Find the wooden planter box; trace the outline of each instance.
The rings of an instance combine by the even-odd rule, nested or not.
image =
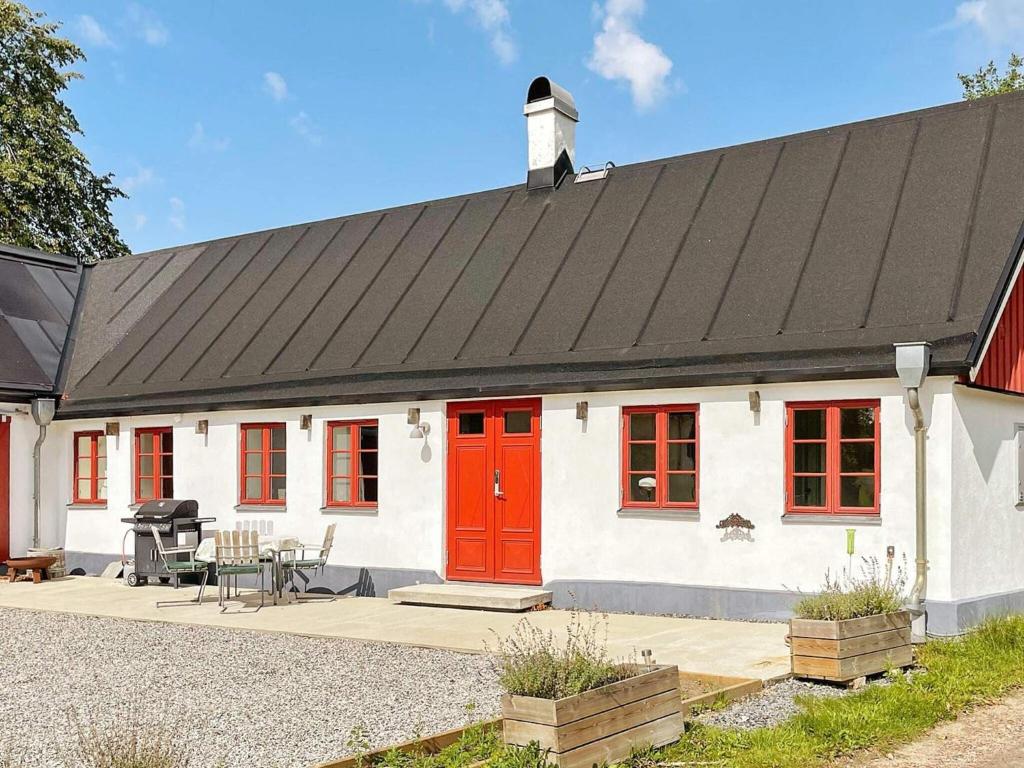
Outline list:
[[[900,612],[836,621],[792,619],[790,623],[791,658],[793,675],[799,677],[846,683],[868,675],[884,672],[891,667],[905,667],[913,662],[909,611]]]
[[[548,760],[562,768],[591,768],[593,764],[612,763],[627,758],[634,747],[661,746],[676,741],[684,728],[681,704],[678,667],[674,666],[654,666],[650,672],[640,671],[637,676],[561,700],[505,695],[502,700],[504,741],[508,744],[525,746],[534,741],[549,752]]]

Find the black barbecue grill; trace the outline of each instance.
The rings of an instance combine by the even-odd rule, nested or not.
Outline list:
[[[134,573],[129,575],[127,580],[130,586],[146,583],[149,577],[156,577],[165,583],[170,578],[167,570],[160,557],[153,534],[152,526],[156,527],[165,549],[183,546],[196,548],[202,538],[202,523],[215,521],[215,518],[202,518],[198,516],[198,504],[195,500],[157,499],[142,504],[133,517],[121,518],[122,522],[131,524],[135,541],[135,562]],[[167,556],[185,558],[185,555],[172,555]]]

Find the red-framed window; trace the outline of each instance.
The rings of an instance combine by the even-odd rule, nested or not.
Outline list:
[[[284,505],[286,500],[286,429],[284,423],[266,423],[262,424],[242,424],[240,438],[241,454],[240,503]]]
[[[331,507],[375,507],[378,500],[378,450],[379,430],[377,420],[357,421],[332,421],[327,424],[326,486],[326,506]]]
[[[107,500],[107,483],[106,479],[107,469],[106,440],[104,432],[98,431],[74,432],[74,461],[73,504],[105,504]]]
[[[170,426],[157,428],[139,428],[134,431],[134,487],[135,503],[141,503],[159,498],[173,498],[173,435]]]
[[[697,508],[699,495],[699,407],[694,405],[628,407],[623,409],[622,492],[622,507],[641,508]]]
[[[853,400],[844,401],[789,403],[786,407],[786,509],[789,513],[846,514],[879,514],[880,454],[879,400]]]

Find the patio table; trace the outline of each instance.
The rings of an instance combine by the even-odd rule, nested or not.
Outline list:
[[[259,534],[258,543],[261,559],[265,559],[272,564],[272,594],[273,604],[276,605],[283,592],[284,577],[281,558],[282,553],[295,551],[304,547],[297,537],[285,534],[277,535]],[[216,546],[214,536],[202,540],[197,548],[194,556],[197,561],[216,562]]]

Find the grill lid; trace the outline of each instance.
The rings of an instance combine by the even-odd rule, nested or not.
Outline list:
[[[168,520],[182,518],[192,518],[198,516],[198,501],[189,499],[155,499],[142,504],[135,513],[135,518],[158,519]]]

